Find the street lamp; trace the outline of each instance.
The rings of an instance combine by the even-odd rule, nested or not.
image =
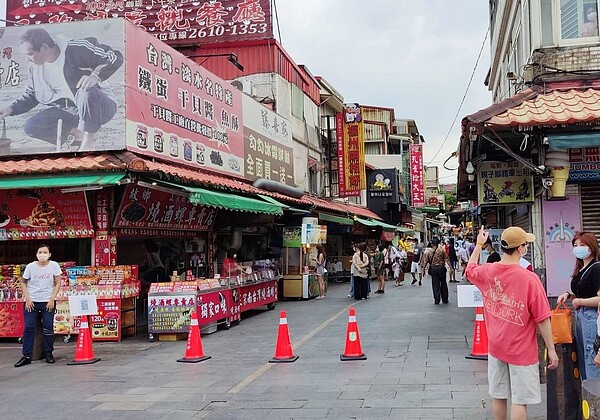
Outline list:
[[[233,53],[223,53],[221,54],[202,54],[190,55],[186,57],[189,58],[199,58],[204,57],[208,59],[208,58],[217,57],[227,57],[227,60],[231,63],[237,68],[241,71],[244,71],[244,67],[243,65],[239,63],[237,55]]]

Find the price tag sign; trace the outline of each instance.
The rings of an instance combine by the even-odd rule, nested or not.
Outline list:
[[[68,296],[70,312],[72,316],[94,315],[98,314],[98,308],[97,304],[96,295],[74,295],[74,296]]]

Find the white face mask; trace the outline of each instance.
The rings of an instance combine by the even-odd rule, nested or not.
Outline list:
[[[521,256],[523,257],[527,254],[528,250],[528,247],[527,246],[523,246],[521,251],[520,252]]]
[[[237,254],[234,254],[233,257],[233,259],[236,259],[237,258]]]
[[[50,256],[50,254],[46,252],[38,252],[36,256],[37,256],[38,261],[43,262],[45,262],[49,260]]]

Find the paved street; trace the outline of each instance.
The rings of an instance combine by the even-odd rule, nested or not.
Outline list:
[[[103,359],[98,364],[83,366],[66,366],[74,353],[74,343],[57,342],[55,366],[40,361],[16,370],[12,365],[20,358],[20,348],[16,342],[0,342],[0,381],[3,417],[32,419],[81,418],[83,412],[86,420],[118,418],[137,419],[207,419],[386,418],[401,419],[436,418],[480,419],[491,418],[491,401],[487,393],[486,361],[469,361],[463,357],[470,352],[475,311],[456,307],[456,285],[450,284],[450,305],[433,305],[430,283],[427,278],[421,287],[408,284],[398,288],[388,281],[386,295],[374,295],[368,300],[359,302],[347,298],[348,284],[332,284],[325,300],[280,302],[274,311],[256,311],[228,331],[224,330],[203,337],[204,352],[213,359],[197,364],[175,363],[184,353],[185,341],[149,343],[144,336],[119,343],[94,343],[94,352]],[[356,309],[363,350],[369,358],[364,361],[340,362],[339,355],[343,352],[348,310],[353,305]],[[268,364],[268,360],[273,356],[280,310],[286,310],[294,352],[301,357],[293,364]],[[529,418],[545,419],[546,408],[544,403],[530,407]]]

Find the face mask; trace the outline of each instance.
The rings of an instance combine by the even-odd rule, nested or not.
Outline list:
[[[484,261],[486,261],[490,254],[491,253],[487,250],[483,250],[482,253],[482,254]]]
[[[528,248],[525,246],[526,247],[522,247],[522,251],[520,251],[521,256],[524,257],[527,253],[528,252]]]
[[[234,254],[233,257],[233,259],[236,259],[237,258],[237,254]]]
[[[49,260],[49,254],[37,254],[38,261],[43,262],[45,262]]]
[[[579,259],[584,259],[588,258],[591,254],[589,247],[585,246],[575,246],[573,249],[573,254]]]

